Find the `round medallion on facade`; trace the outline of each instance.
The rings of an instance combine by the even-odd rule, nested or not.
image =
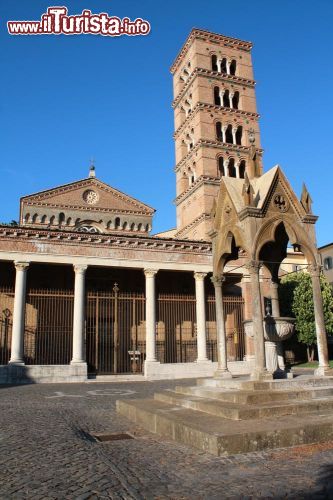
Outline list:
[[[83,198],[86,203],[91,205],[96,204],[99,198],[98,194],[94,191],[90,189],[88,190],[86,190],[83,194]]]
[[[273,199],[274,206],[281,212],[285,212],[287,211],[289,207],[289,203],[284,196],[285,195],[279,194],[275,194],[274,198]]]

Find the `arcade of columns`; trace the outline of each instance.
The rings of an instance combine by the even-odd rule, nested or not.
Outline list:
[[[11,353],[10,364],[24,364],[24,351],[23,346],[25,321],[26,285],[29,262],[15,262],[16,275],[15,284],[13,319]],[[85,316],[85,276],[88,265],[74,265],[75,280],[74,285],[73,335],[73,352],[71,364],[76,364],[85,363],[84,340]],[[146,287],[146,362],[156,362],[156,307],[155,284],[155,277],[158,272],[158,269],[144,269]],[[197,362],[203,362],[208,361],[206,345],[206,324],[205,301],[205,292],[204,281],[207,274],[203,272],[194,272],[196,304],[197,342]]]

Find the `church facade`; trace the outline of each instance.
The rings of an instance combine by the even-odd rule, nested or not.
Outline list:
[[[244,323],[252,300],[249,271],[245,266],[246,254],[239,251],[236,264],[231,258],[225,263],[222,295],[216,295],[216,282],[212,281],[213,265],[212,241],[216,227],[216,203],[221,187],[221,178],[230,191],[230,198],[237,198],[246,179],[261,178],[263,172],[259,125],[251,57],[251,43],[194,28],[170,69],[173,75],[176,165],[175,164],[177,229],[151,235],[154,209],[97,179],[93,165],[85,179],[23,197],[20,202],[20,218],[18,227],[3,225],[0,230],[0,382],[27,381],[83,381],[89,376],[133,374],[153,379],[212,375],[217,368],[218,338],[216,319],[216,298],[220,296],[224,314],[228,368],[233,373],[249,373],[253,364],[254,352],[253,339],[244,333]],[[262,273],[261,286],[263,294],[269,295],[270,285]]]

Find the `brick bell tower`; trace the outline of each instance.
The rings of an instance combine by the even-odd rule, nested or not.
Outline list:
[[[173,106],[174,110],[176,165],[176,198],[177,228],[176,237],[200,240],[209,240],[208,234],[211,228],[210,215],[214,200],[217,195],[221,176],[230,176],[243,179],[246,173],[249,178],[262,175],[262,150],[260,146],[259,116],[256,110],[255,82],[253,78],[251,55],[252,43],[197,29],[193,29],[172,66],[174,97]]]

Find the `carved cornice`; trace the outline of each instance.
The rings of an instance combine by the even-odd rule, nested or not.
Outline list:
[[[192,149],[178,162],[174,168],[174,171],[177,172],[187,161],[191,160],[192,156],[202,147],[209,147],[225,151],[232,152],[243,152],[247,157],[250,149],[248,146],[235,145],[227,143],[223,143],[218,141],[214,141],[209,139],[202,138],[197,141]],[[260,148],[256,148],[256,152],[259,154],[262,154],[264,150]]]
[[[263,218],[265,215],[263,211],[259,208],[253,207],[246,207],[240,211],[238,215],[239,216],[239,220],[241,221],[248,217],[261,218]]]
[[[173,136],[175,140],[187,127],[190,123],[193,118],[194,118],[198,111],[203,110],[208,110],[216,112],[222,112],[222,114],[230,114],[235,116],[244,117],[248,117],[257,119],[261,118],[259,114],[238,109],[230,108],[221,106],[198,102],[193,109],[189,114],[186,119],[174,133]]]
[[[189,230],[196,226],[201,222],[205,220],[209,220],[210,219],[210,215],[204,213],[192,221],[191,222],[176,233],[176,237],[181,237]]]
[[[217,177],[203,176],[201,176],[197,178],[197,179],[188,189],[175,198],[174,203],[177,206],[191,195],[200,187],[204,184],[207,184],[219,186],[221,180]]]
[[[209,70],[202,68],[194,68],[194,69],[187,80],[183,88],[175,98],[172,103],[172,107],[175,108],[179,103],[179,102],[184,96],[187,92],[197,76],[205,76],[215,80],[219,82],[227,82],[253,88],[255,85],[255,81],[247,79],[237,76],[233,75],[229,75],[225,73],[221,73],[214,71]]]
[[[82,245],[117,248],[123,248],[163,252],[190,253],[210,254],[212,248],[211,243],[207,241],[189,240],[183,240],[179,238],[166,238],[150,236],[107,234],[108,235],[81,233],[57,230],[42,230],[20,227],[4,226],[0,226],[0,252],[1,250],[1,241],[8,240],[13,242],[24,241],[32,241],[35,243],[48,243],[63,245],[71,245],[73,246]]]
[[[170,69],[171,73],[174,73],[177,69],[183,58],[185,54],[193,42],[196,38],[204,40],[209,42],[220,42],[227,45],[227,46],[236,48],[244,51],[249,52],[253,46],[251,42],[241,40],[236,38],[230,37],[197,28],[193,28],[173,63]]]
[[[75,211],[93,212],[106,213],[118,214],[135,215],[139,215],[143,216],[148,217],[152,216],[154,212],[130,210],[106,208],[93,206],[83,206],[77,205],[79,206],[61,204],[37,202],[32,201],[30,202],[24,202],[25,206],[39,207],[55,209],[61,209]]]
[[[304,224],[305,223],[315,224],[318,219],[318,216],[310,214],[306,214],[301,220]]]

